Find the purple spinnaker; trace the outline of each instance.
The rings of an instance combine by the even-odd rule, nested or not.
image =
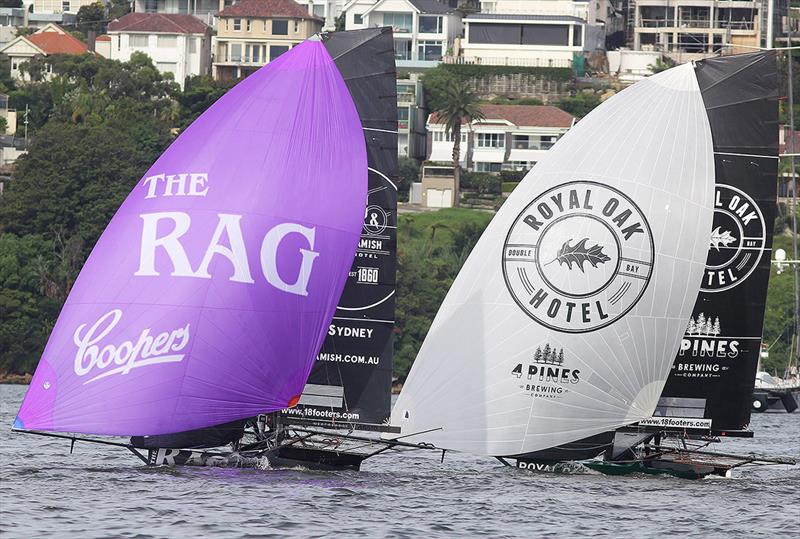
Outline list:
[[[239,83],[186,129],[137,184],[105,230],[81,272],[56,323],[15,422],[17,428],[112,435],[156,435],[206,427],[285,408],[300,395],[331,320],[352,263],[363,222],[367,190],[367,158],[362,128],[354,103],[334,62],[320,42],[304,42]]]

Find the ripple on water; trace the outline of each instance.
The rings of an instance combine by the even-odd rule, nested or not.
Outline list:
[[[7,433],[0,435],[0,537],[175,537],[242,538],[299,536],[304,537],[522,537],[545,536],[641,537],[790,536],[797,526],[800,485],[800,466],[779,466],[737,471],[733,479],[690,481],[667,477],[608,477],[597,474],[555,475],[505,468],[495,461],[448,452],[442,465],[440,453],[383,454],[365,463],[363,472],[322,472],[299,469],[147,468],[125,451],[79,443],[70,455],[69,442]],[[761,414],[752,419],[757,438],[726,440],[720,449],[730,452],[754,452],[800,458],[800,414]],[[0,392],[0,425],[10,425],[25,388],[5,386]]]

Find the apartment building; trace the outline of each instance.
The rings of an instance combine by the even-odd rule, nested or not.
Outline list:
[[[436,0],[352,0],[344,6],[345,18],[345,28],[348,30],[372,27],[391,26],[393,30],[395,57],[398,69],[419,70],[435,67],[452,48],[457,37],[461,36],[461,13],[447,3]]]
[[[81,7],[90,5],[96,3],[98,0],[33,0],[33,13],[40,14],[56,14],[67,13],[76,14]]]
[[[108,35],[111,41],[108,48],[109,58],[126,62],[134,52],[142,52],[150,56],[159,71],[163,73],[172,73],[176,82],[183,88],[186,77],[207,74],[210,68],[211,28],[196,17],[187,14],[141,13],[133,12],[111,22],[108,27]],[[106,51],[105,43],[101,43],[96,50],[102,54]]]
[[[478,172],[498,172],[502,170],[530,170],[573,124],[575,119],[572,115],[553,106],[515,105],[501,105],[487,104],[480,107],[485,119],[462,125],[461,142],[461,167]],[[454,141],[452,135],[446,132],[445,125],[435,113],[429,116],[427,124],[429,156],[428,161],[451,163]]]
[[[321,18],[309,14],[306,8],[291,0],[242,0],[219,11],[218,32],[214,49],[213,74],[217,80],[231,80],[248,75],[321,30],[324,22]]]
[[[767,2],[735,0],[635,0],[634,50],[659,51],[676,61],[683,62],[718,53],[727,43],[726,52],[738,53],[752,51],[752,47],[763,46],[769,19],[761,12],[768,7]]]
[[[455,54],[449,62],[488,65],[571,67],[574,56],[605,48],[606,33],[621,31],[624,22],[608,0],[575,1],[571,0],[481,0],[481,11],[464,17],[464,37],[460,44],[460,54]]]
[[[133,11],[139,13],[185,14],[192,15],[200,19],[208,25],[213,26],[215,22],[215,18],[220,9],[222,9],[220,0],[135,0]],[[221,2],[226,6],[232,2]]]
[[[398,79],[396,83],[397,95],[398,130],[398,155],[424,160],[426,148],[426,134],[423,85],[416,74],[411,74],[408,79]]]

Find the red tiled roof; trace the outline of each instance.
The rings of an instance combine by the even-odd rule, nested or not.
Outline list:
[[[43,51],[46,55],[59,54],[73,54],[77,55],[87,53],[88,49],[86,44],[71,35],[67,33],[61,34],[62,33],[48,31],[48,32],[35,33],[27,36],[25,38]]]
[[[241,0],[235,4],[227,7],[217,15],[221,17],[232,16],[267,18],[279,17],[309,19],[323,21],[321,18],[310,15],[306,9],[292,0]]]
[[[101,35],[96,38],[96,41],[111,41],[111,37],[107,35]]]
[[[155,33],[187,34],[192,33],[205,33],[209,28],[206,24],[192,15],[184,14],[173,14],[133,12],[111,22],[108,26],[108,32],[132,32]]]
[[[572,126],[574,116],[554,106],[540,105],[506,105],[484,104],[479,107],[484,115],[483,123],[492,123],[492,120],[504,120],[518,126],[553,127],[567,128]],[[433,124],[442,123],[437,114],[433,112],[428,121]]]

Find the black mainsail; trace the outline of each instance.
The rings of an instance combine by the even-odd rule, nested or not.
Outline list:
[[[778,165],[778,83],[776,53],[772,51],[708,59],[696,62],[697,78],[712,131],[715,159],[715,211],[704,280],[690,320],[653,420],[644,422],[655,426],[710,429],[715,433],[727,435],[748,435],[753,388],[760,351],[768,282],[776,205],[776,177]]]
[[[397,148],[396,74],[391,28],[375,28],[364,30],[326,34],[321,39],[343,76],[357,108],[366,140],[369,171],[368,198],[361,238],[348,280],[322,348],[318,355],[298,406],[285,412],[286,422],[311,422],[321,425],[348,424],[356,428],[375,430],[388,421],[390,410],[395,292],[397,204],[396,180],[398,167]]]

